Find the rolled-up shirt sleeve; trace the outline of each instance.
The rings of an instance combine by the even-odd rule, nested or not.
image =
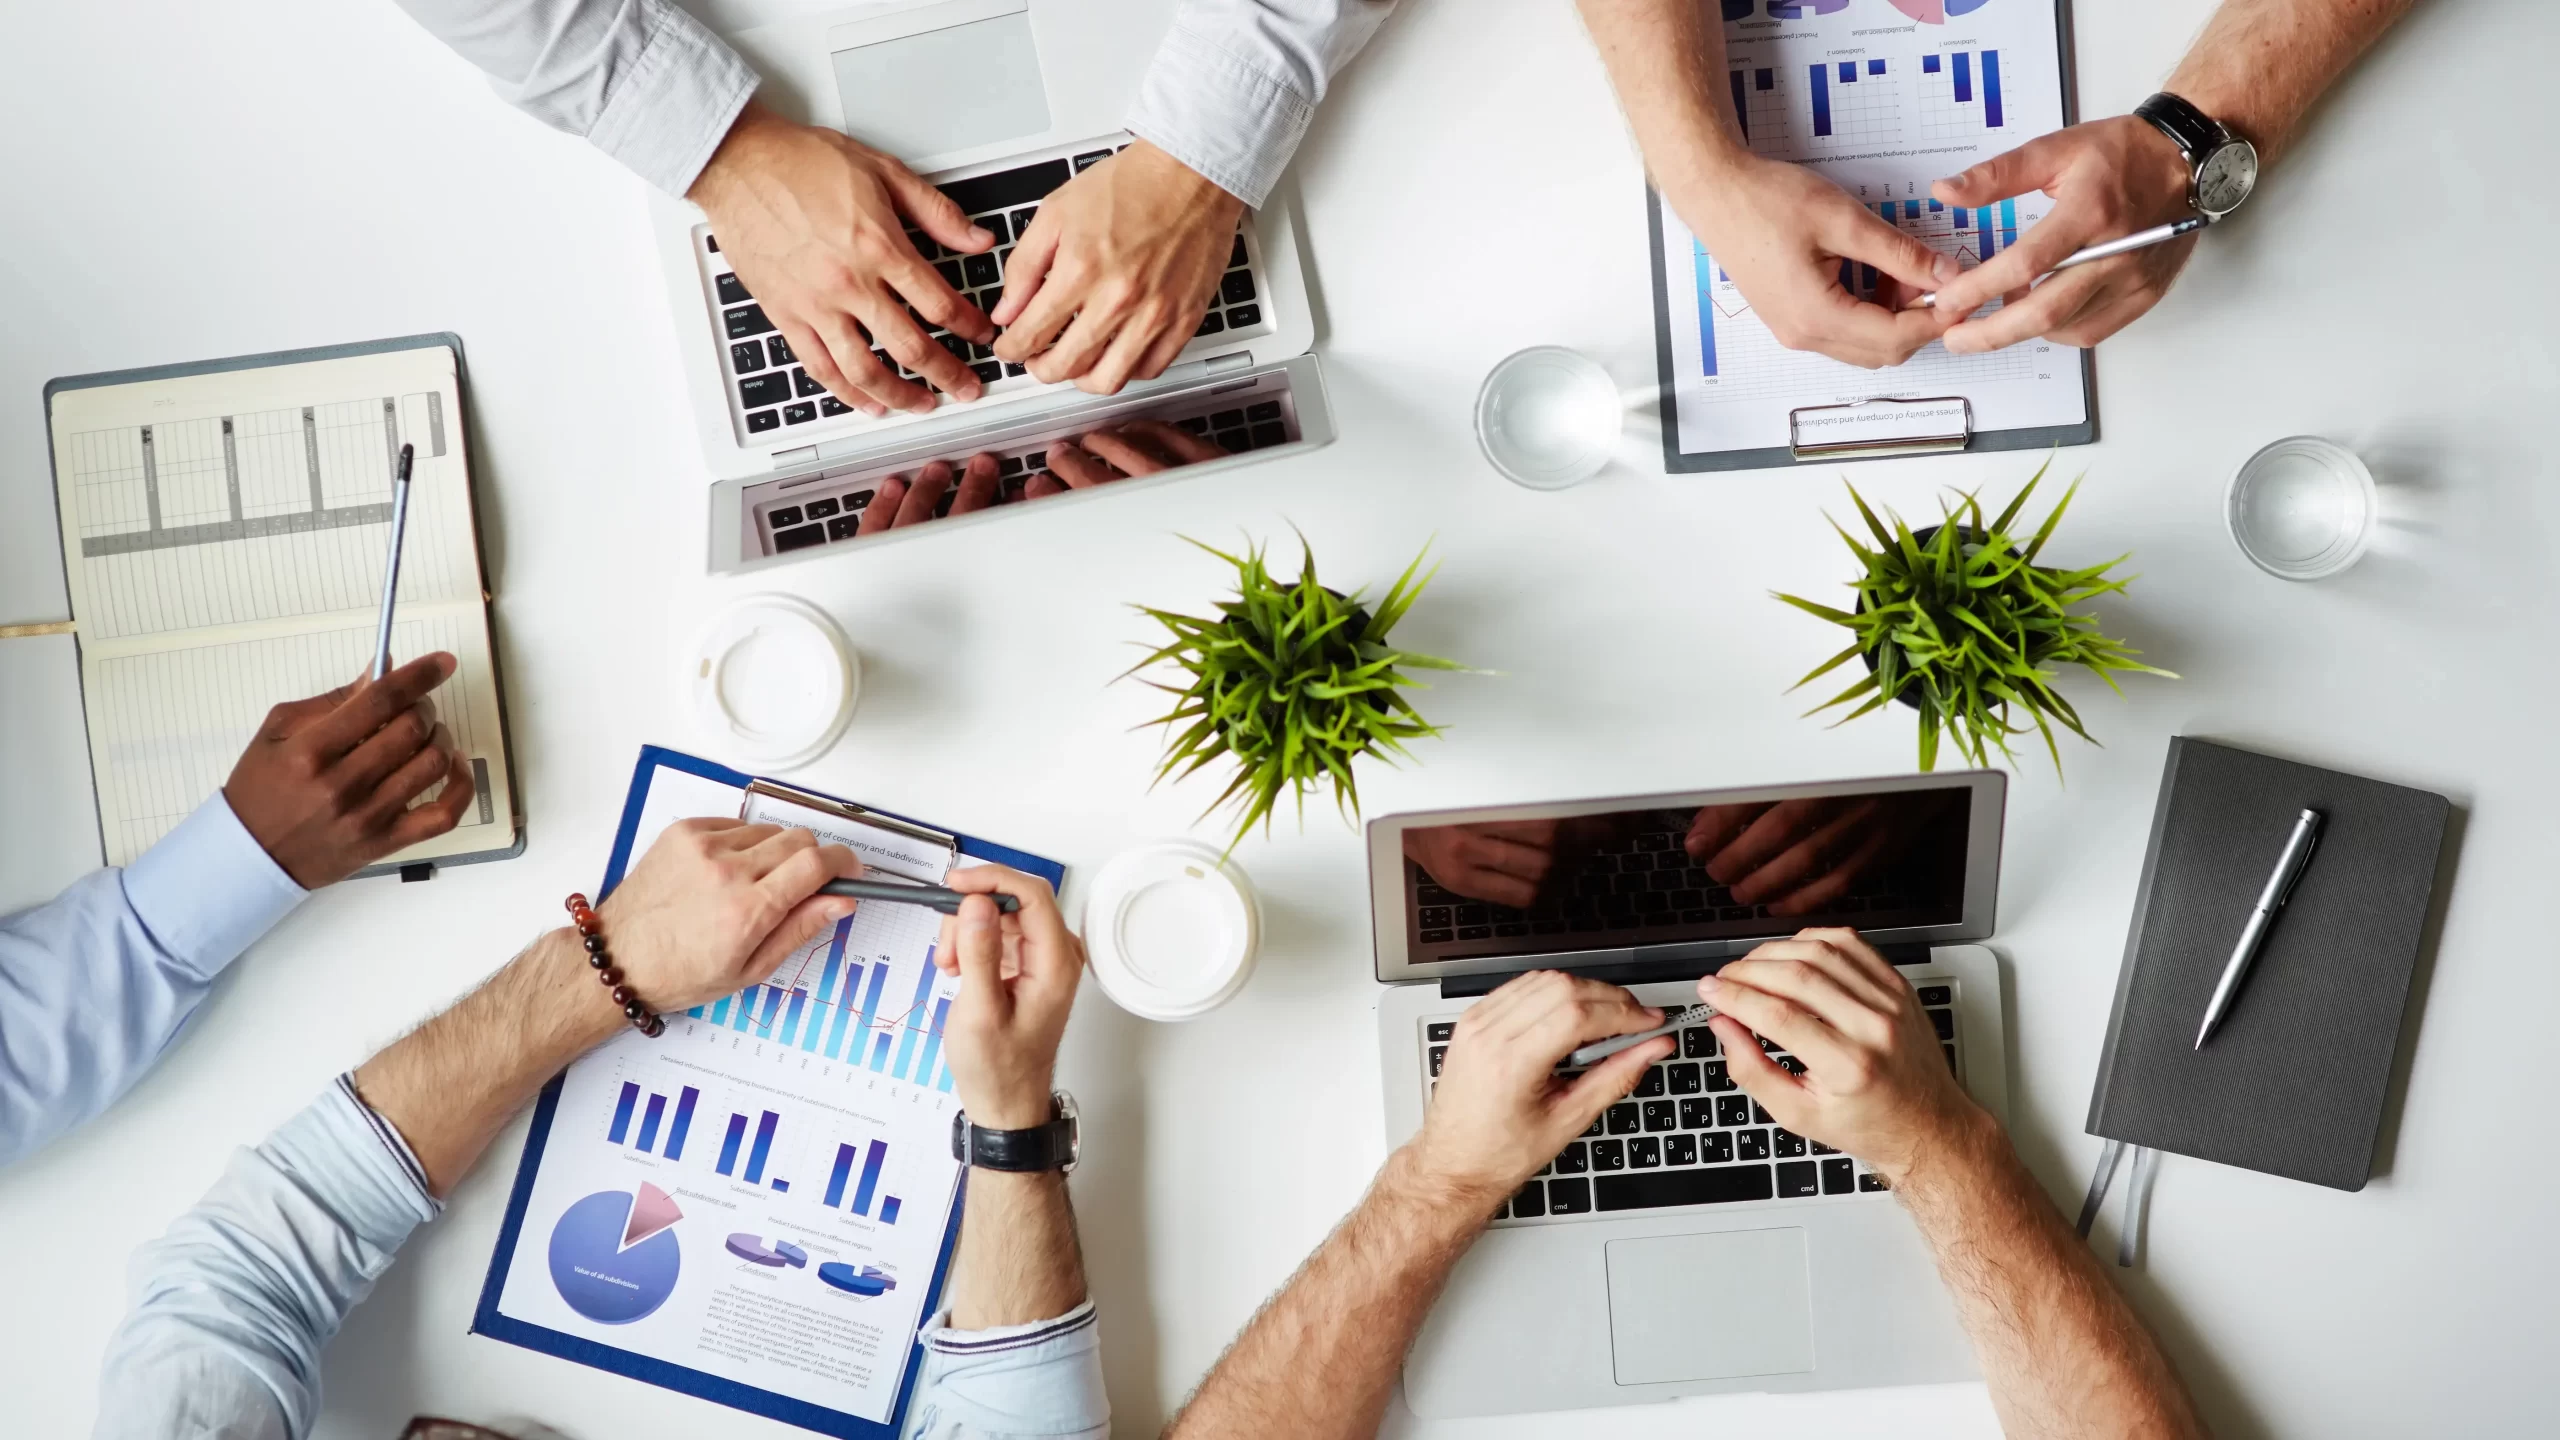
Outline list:
[[[494,88],[514,106],[555,129],[585,138],[645,180],[672,195],[685,194],[759,84],[757,72],[698,21],[668,0],[396,0],[423,27],[489,76]]]
[[[367,1108],[344,1076],[315,1102],[254,1149],[242,1151],[206,1196],[131,1260],[131,1310],[112,1337],[103,1363],[97,1437],[106,1440],[301,1440],[319,1414],[322,1350],[418,1226],[439,1212],[418,1162],[396,1130]]]
[[[1110,1410],[1102,1373],[1095,1309],[1089,1300],[1055,1319],[980,1331],[949,1329],[947,1311],[930,1319],[922,1331],[923,1362],[905,1434],[915,1440],[1109,1440]]]
[[[1365,46],[1394,6],[1395,0],[1186,0],[1146,74],[1125,126],[1251,206],[1261,206],[1294,154],[1334,76]]]
[[[107,1108],[159,1059],[224,968],[300,902],[306,893],[270,858],[218,792],[126,868],[95,871],[46,904],[0,918],[0,1165],[22,1157]]]

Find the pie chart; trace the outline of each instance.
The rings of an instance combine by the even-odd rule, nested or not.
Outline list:
[[[789,1263],[784,1255],[776,1248],[770,1247],[759,1237],[751,1233],[732,1233],[725,1241],[725,1249],[732,1255],[755,1264],[770,1267],[781,1267]]]
[[[1890,0],[1895,7],[1914,20],[1929,24],[1943,24],[1951,17],[1962,17],[1984,8],[1990,0]]]
[[[839,1262],[827,1262],[819,1266],[819,1278],[829,1286],[858,1296],[871,1297],[878,1296],[895,1287],[895,1280],[876,1267],[868,1266],[857,1267]]]
[[[616,1190],[593,1193],[570,1206],[556,1223],[548,1248],[549,1272],[562,1299],[580,1315],[602,1324],[628,1324],[649,1316],[670,1297],[680,1270],[682,1252],[671,1228],[682,1216],[671,1197],[653,1185],[642,1183],[636,1193]]]

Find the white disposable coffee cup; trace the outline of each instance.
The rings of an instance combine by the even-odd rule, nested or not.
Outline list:
[[[1080,925],[1094,976],[1114,1002],[1135,1015],[1158,1021],[1188,1020],[1219,1006],[1244,988],[1258,956],[1261,920],[1257,895],[1242,870],[1201,844],[1168,841],[1123,852],[1105,863],[1087,886]]]
[[[720,612],[702,631],[683,671],[690,707],[705,736],[725,755],[757,768],[789,770],[812,762],[832,747],[850,722],[860,688],[859,662],[850,643],[829,617],[802,599],[781,593],[745,597]]]

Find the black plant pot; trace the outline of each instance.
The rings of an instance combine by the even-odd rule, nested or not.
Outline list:
[[[1941,527],[1937,524],[1914,530],[1913,535],[1915,544],[1926,546]],[[1921,708],[1920,702],[1908,689],[1895,696],[1895,701],[1917,711]],[[1872,675],[1876,670],[1876,664],[1872,651],[1862,651],[1860,657]],[[1858,609],[1864,611],[1864,600],[1861,596]]]

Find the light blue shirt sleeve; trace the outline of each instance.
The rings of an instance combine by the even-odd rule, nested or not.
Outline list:
[[[297,1440],[309,1433],[321,1402],[321,1352],[415,1228],[439,1212],[415,1157],[393,1128],[365,1106],[344,1077],[258,1147],[240,1152],[212,1190],[161,1237],[137,1250],[130,1267],[131,1309],[107,1345],[96,1435],[104,1440]]]
[[[689,189],[760,82],[754,69],[673,0],[396,0],[423,27],[484,73],[501,96],[521,111],[556,129],[582,137],[659,189],[680,198]]]
[[[1146,75],[1125,126],[1244,202],[1259,208],[1293,156],[1334,76],[1370,41],[1396,0],[1185,0]]]
[[[921,1334],[924,1356],[905,1434],[911,1440],[1109,1440],[1110,1410],[1102,1373],[1096,1311],[1089,1300],[1056,1319],[981,1331],[948,1329],[948,1311],[930,1319]]]
[[[103,1111],[156,1062],[222,970],[296,905],[306,893],[268,857],[218,792],[131,864],[87,875],[50,902],[0,919],[0,1166],[16,1160]]]

